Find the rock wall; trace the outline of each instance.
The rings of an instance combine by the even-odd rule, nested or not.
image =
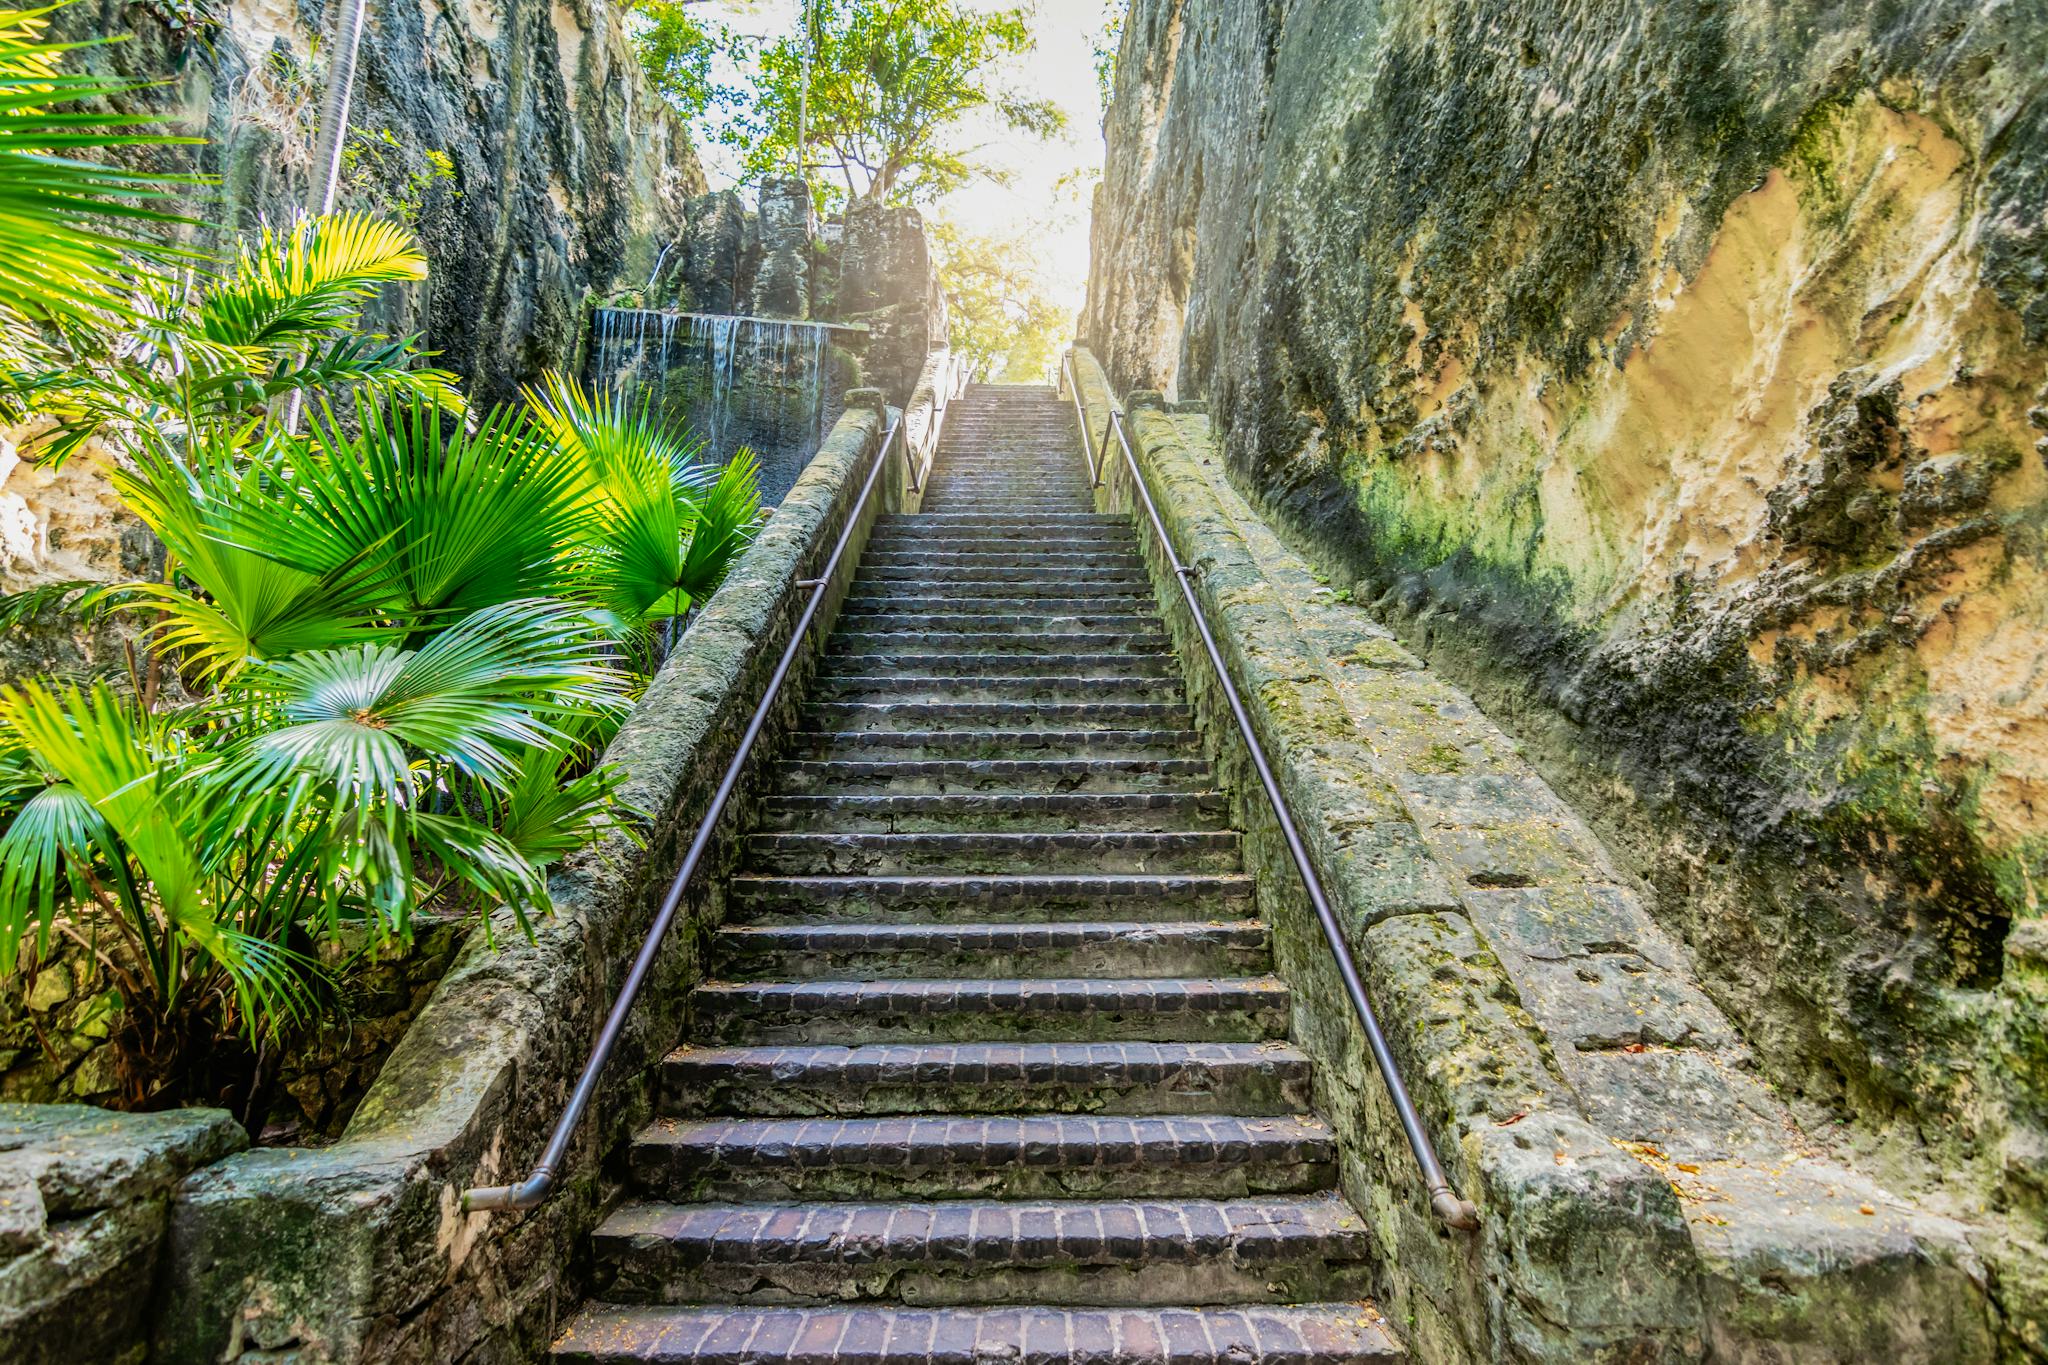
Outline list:
[[[1136,0],[1124,33],[1083,331],[1120,387],[1208,400],[1232,480],[1330,575],[1475,694],[1626,860],[1781,1094],[1878,1174],[1991,1227],[1984,1245],[2008,1304],[2041,1301],[2048,1181],[2048,931],[2037,893],[2048,845],[2048,608],[2041,531],[2048,509],[2048,10],[1963,3],[1672,6]],[[2038,1323],[2009,1325],[2033,1351],[2048,1351]]]
[[[417,227],[431,266],[425,285],[391,290],[376,321],[395,333],[417,333],[482,403],[504,401],[545,368],[571,367],[589,297],[646,281],[662,248],[682,235],[691,199],[707,188],[687,129],[646,86],[623,27],[624,6],[597,0],[403,0],[369,5],[344,156],[340,207],[385,213]],[[233,0],[210,36],[165,29],[136,7],[88,1],[66,12],[67,23],[101,34],[137,34],[99,58],[141,78],[176,77],[157,100],[188,132],[208,138],[197,168],[221,179],[204,216],[239,229],[283,218],[304,202],[336,8],[321,1]]]

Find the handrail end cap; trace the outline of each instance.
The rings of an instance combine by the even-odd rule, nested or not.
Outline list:
[[[1476,1231],[1479,1226],[1478,1210],[1472,1202],[1461,1198],[1452,1191],[1444,1187],[1433,1192],[1431,1203],[1434,1214],[1445,1226],[1463,1231]]]

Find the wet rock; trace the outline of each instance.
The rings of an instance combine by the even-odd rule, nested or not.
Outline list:
[[[683,291],[679,303],[685,311],[722,314],[739,312],[750,231],[749,217],[736,191],[724,190],[697,196],[689,202],[687,231],[683,239]]]

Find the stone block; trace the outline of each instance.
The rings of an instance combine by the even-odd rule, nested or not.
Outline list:
[[[139,1361],[146,1355],[148,1292],[160,1256],[171,1192],[186,1175],[247,1145],[245,1132],[223,1111],[194,1109],[152,1114],[120,1114],[81,1105],[0,1104],[0,1359],[32,1365],[76,1365]]]

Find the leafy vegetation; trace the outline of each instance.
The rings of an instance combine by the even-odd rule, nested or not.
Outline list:
[[[989,380],[1019,382],[1044,379],[1072,334],[1072,318],[1055,295],[1031,241],[1024,237],[995,237],[966,232],[942,218],[931,223],[931,235],[940,286],[946,298],[951,347],[967,359],[971,372]]]
[[[715,109],[722,117],[714,136],[738,152],[747,177],[789,174],[801,163],[821,203],[925,204],[975,178],[998,178],[970,140],[976,122],[1044,138],[1065,126],[1059,107],[1012,86],[1005,69],[1034,45],[1025,9],[977,9],[952,0],[811,0],[808,80],[802,32],[758,45],[687,13],[687,0],[640,0],[635,9],[637,49],[653,84],[683,113],[693,118]],[[730,53],[747,73],[742,87],[720,87],[714,79],[715,57]]]
[[[107,585],[57,584],[0,603],[0,623],[51,611],[118,611],[142,627],[123,676],[82,685],[33,680],[0,691],[0,976],[18,988],[67,939],[116,985],[124,1098],[137,1106],[201,1099],[261,1114],[265,1061],[300,1028],[336,1010],[355,957],[409,941],[421,914],[510,911],[519,927],[547,909],[546,866],[630,816],[598,754],[686,611],[716,587],[760,520],[751,458],[714,469],[639,412],[552,377],[521,406],[469,413],[452,376],[427,365],[414,339],[364,335],[362,311],[384,286],[423,279],[427,262],[406,228],[362,215],[334,215],[261,230],[216,262],[108,226],[163,223],[150,182],[46,155],[18,157],[0,151],[0,237],[22,251],[0,267],[0,328],[10,340],[0,390],[18,408],[54,418],[35,453],[47,462],[98,449],[125,504],[155,532],[167,559],[158,580]],[[34,24],[0,16],[0,68],[55,83],[57,53],[21,38]],[[24,98],[0,106],[0,146],[14,126],[97,127],[85,115],[47,114]],[[102,96],[110,86],[58,84],[52,89]]]

